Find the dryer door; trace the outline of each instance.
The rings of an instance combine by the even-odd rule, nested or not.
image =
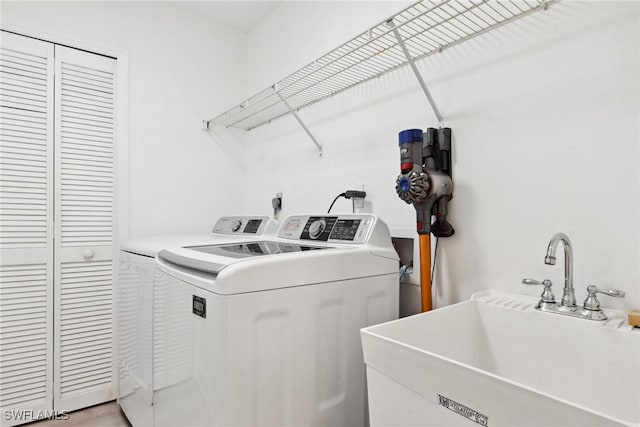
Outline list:
[[[155,267],[155,258],[121,252],[116,292],[117,306],[117,335],[118,351],[117,360],[119,376],[118,387],[118,399],[119,403],[132,425],[141,426],[152,425],[153,421],[152,400],[152,367],[153,271]]]

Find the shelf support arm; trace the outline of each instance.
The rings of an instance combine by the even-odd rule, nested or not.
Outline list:
[[[408,63],[417,79],[433,110],[439,122],[443,124],[443,118],[432,97],[420,73],[415,64],[415,62],[407,48],[405,43],[396,26],[392,18],[386,23],[392,30],[406,58]]]
[[[322,157],[323,155],[323,148],[321,144],[320,144],[301,119],[297,113],[289,104],[279,91],[276,84],[272,88],[289,111],[294,117],[315,145],[319,152],[319,156]]]

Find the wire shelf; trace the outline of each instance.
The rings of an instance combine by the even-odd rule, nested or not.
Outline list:
[[[413,61],[419,60],[534,12],[546,8],[552,2],[548,0],[423,0],[407,8],[385,21],[375,26],[255,95],[219,116],[205,122],[205,126],[219,125],[250,130],[276,119],[309,106],[350,88],[404,66],[409,62],[394,31],[397,30]]]

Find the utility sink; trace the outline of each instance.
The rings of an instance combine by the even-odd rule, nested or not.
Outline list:
[[[624,312],[604,309],[610,319],[600,322],[568,317],[535,310],[536,298],[492,291],[486,291],[472,295],[470,300],[441,309],[362,329],[361,334],[367,374],[371,426],[426,425],[553,426],[569,426],[640,425],[640,329],[629,326]]]

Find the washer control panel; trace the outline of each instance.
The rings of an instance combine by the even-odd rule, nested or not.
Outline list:
[[[262,235],[267,227],[270,220],[270,217],[254,217],[238,216],[236,217],[221,217],[212,228],[211,232],[215,234],[246,235]]]
[[[278,234],[280,238],[311,241],[361,244],[366,242],[373,227],[375,222],[375,217],[370,215],[354,215],[316,216],[312,215],[310,216],[292,216],[287,218],[280,227]]]

